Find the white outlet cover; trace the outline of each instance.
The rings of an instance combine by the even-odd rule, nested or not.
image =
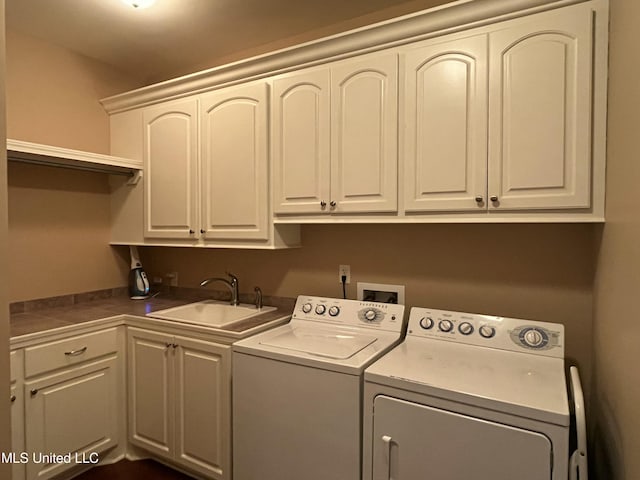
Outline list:
[[[373,283],[357,282],[357,299],[361,301],[369,301],[383,303],[396,303],[401,305],[405,305],[405,289],[404,285],[383,284]]]

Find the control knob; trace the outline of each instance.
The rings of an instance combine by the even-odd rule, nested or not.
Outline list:
[[[364,314],[365,319],[369,321],[373,321],[375,320],[377,315],[375,310],[371,309],[368,309]]]
[[[479,331],[480,335],[484,338],[491,338],[496,335],[494,334],[496,333],[495,328],[489,325],[482,325],[479,329]]]
[[[438,325],[440,331],[444,332],[448,332],[452,331],[453,327],[453,323],[449,320],[441,320]]]
[[[534,328],[527,330],[523,337],[523,340],[526,345],[533,348],[540,346],[544,341],[544,335],[538,330]]]
[[[305,313],[309,313],[312,309],[312,304],[310,303],[305,303],[302,307],[302,311]]]
[[[458,327],[459,332],[464,335],[469,335],[473,333],[474,329],[473,325],[469,322],[462,322]]]
[[[329,309],[329,315],[333,317],[336,317],[340,312],[340,307],[336,306],[331,306]]]
[[[424,318],[420,319],[419,324],[423,329],[427,330],[431,329],[434,325],[434,320],[430,317],[422,317]]]
[[[318,304],[315,309],[315,313],[319,315],[323,315],[326,311],[326,306],[322,304]]]

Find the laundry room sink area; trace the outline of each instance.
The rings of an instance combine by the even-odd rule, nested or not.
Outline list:
[[[221,328],[249,318],[276,310],[276,307],[263,307],[259,309],[253,305],[247,304],[242,304],[235,306],[228,303],[211,300],[207,300],[149,313],[147,316],[155,318],[180,322],[207,326],[215,328]]]

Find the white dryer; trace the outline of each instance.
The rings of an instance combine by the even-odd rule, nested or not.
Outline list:
[[[363,480],[456,480],[467,479],[490,480],[566,480],[568,472],[570,415],[564,365],[564,327],[557,324],[412,307],[405,341],[365,370]]]
[[[364,368],[400,342],[405,306],[318,297],[299,296],[290,323],[240,341],[233,345],[233,371],[232,375],[233,407],[233,480],[360,480],[362,459],[362,393]]]

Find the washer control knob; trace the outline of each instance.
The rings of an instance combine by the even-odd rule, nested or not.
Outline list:
[[[496,332],[495,328],[489,325],[482,325],[479,329],[479,331],[480,335],[484,338],[490,338],[494,337]]]
[[[461,334],[465,335],[469,335],[473,333],[474,329],[473,325],[469,322],[463,322],[458,326],[458,330]]]
[[[305,303],[302,307],[302,311],[305,313],[309,313],[312,309],[312,304],[310,303]]]
[[[369,321],[373,321],[375,320],[377,315],[375,310],[371,309],[370,309],[366,311],[364,315],[365,319]]]
[[[532,329],[527,330],[523,337],[523,340],[526,345],[530,347],[537,347],[541,345],[544,341],[544,337],[542,333],[536,329],[532,328]]]
[[[318,304],[315,309],[315,313],[319,315],[323,315],[326,311],[326,306],[322,304]]]
[[[440,320],[438,326],[440,331],[445,332],[451,332],[453,328],[453,323],[449,320]]]
[[[340,307],[336,306],[331,306],[329,309],[329,315],[333,317],[335,317],[339,315],[340,311]]]
[[[423,317],[419,322],[420,325],[423,329],[428,330],[432,328],[433,328],[434,324],[433,318],[429,317]]]

